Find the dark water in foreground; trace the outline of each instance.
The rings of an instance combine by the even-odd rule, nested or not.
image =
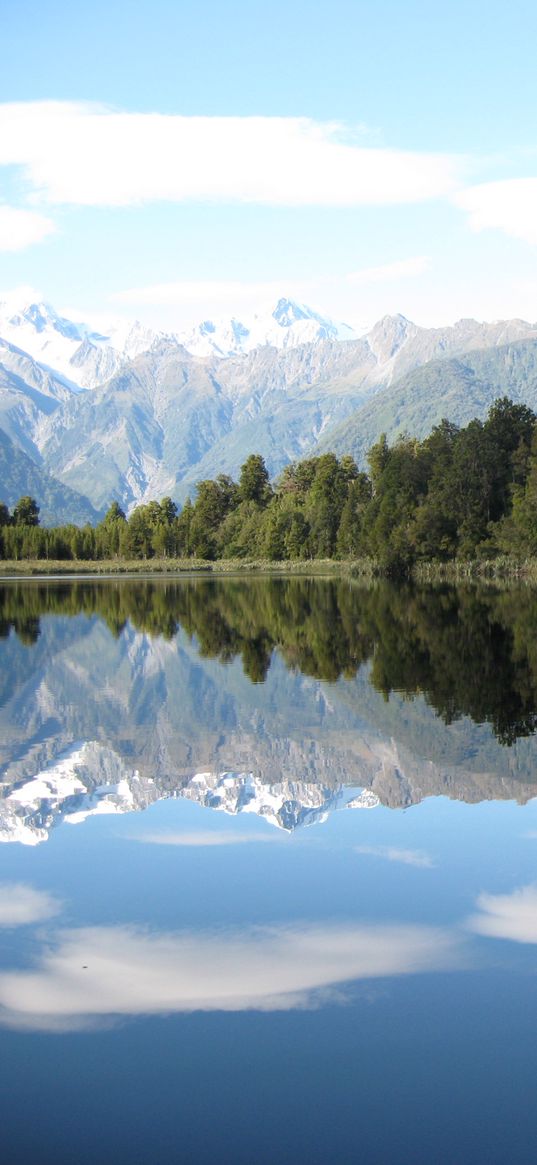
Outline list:
[[[537,1028],[537,592],[374,587],[291,579],[0,585],[0,865],[0,1102],[2,1158],[9,1163],[277,1163],[518,1163],[535,1161]]]

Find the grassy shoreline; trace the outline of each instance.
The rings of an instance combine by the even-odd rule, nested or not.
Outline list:
[[[377,572],[375,563],[370,560],[361,560],[357,563],[344,562],[332,559],[326,560],[293,560],[277,562],[241,559],[211,561],[192,559],[152,558],[153,559],[83,561],[79,560],[36,560],[4,561],[0,563],[0,579],[17,578],[55,577],[78,578],[85,576],[150,576],[246,574],[291,574],[310,575],[315,574],[334,575],[352,572],[361,576],[373,578]]]
[[[93,561],[69,560],[25,560],[0,562],[0,580],[59,577],[64,578],[136,576],[140,577],[197,575],[264,574],[322,575],[327,576],[345,575],[366,580],[384,577],[388,574],[376,560],[368,558],[353,560],[295,560],[279,561],[236,559],[211,561],[191,559],[154,558],[146,560],[131,560],[121,559]],[[464,560],[420,562],[414,565],[406,577],[420,583],[455,583],[477,581],[521,581],[537,584],[537,559],[518,560],[504,556],[488,560]]]

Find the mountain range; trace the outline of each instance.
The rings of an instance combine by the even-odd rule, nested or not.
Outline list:
[[[153,331],[136,322],[115,321],[101,331],[60,315],[46,303],[0,303],[0,498],[11,506],[23,492],[38,498],[44,522],[96,522],[114,499],[128,511],[141,502],[169,494],[180,502],[194,493],[197,481],[223,473],[236,474],[251,451],[263,454],[272,478],[291,460],[325,451],[351,452],[363,466],[369,446],[385,431],[391,440],[403,431],[422,437],[444,416],[460,424],[485,414],[495,398],[503,394],[537,407],[537,325],[518,320],[484,323],[466,319],[446,328],[422,328],[399,315],[384,317],[363,335],[283,296],[272,309],[249,320],[206,320],[183,334]]]

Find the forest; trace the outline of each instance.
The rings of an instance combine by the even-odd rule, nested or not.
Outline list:
[[[0,552],[4,560],[40,559],[88,561],[166,558],[212,561],[238,559],[270,562],[324,559],[355,560],[369,557],[385,575],[405,575],[419,562],[493,558],[505,554],[519,560],[537,555],[537,416],[530,408],[503,397],[494,403],[485,422],[474,420],[462,428],[445,419],[423,441],[404,435],[391,446],[383,435],[368,453],[368,473],[360,470],[351,456],[328,453],[289,464],[272,484],[261,454],[251,454],[242,466],[238,482],[225,473],[198,483],[194,500],[187,499],[180,512],[171,497],[136,506],[128,518],[115,500],[99,525],[44,527],[40,526],[37,500],[23,496],[11,512],[0,503]]]

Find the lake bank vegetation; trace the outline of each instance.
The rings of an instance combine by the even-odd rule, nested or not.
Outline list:
[[[537,576],[537,416],[527,406],[502,398],[494,403],[485,422],[474,420],[462,429],[444,419],[424,441],[402,436],[392,447],[383,436],[369,451],[367,473],[358,469],[352,457],[328,453],[288,465],[275,483],[271,483],[262,456],[253,453],[242,466],[238,483],[225,473],[198,483],[194,503],[188,498],[180,513],[171,497],[137,506],[127,519],[116,501],[98,526],[45,528],[39,525],[39,510],[34,498],[21,498],[10,515],[6,506],[0,506],[0,548],[3,571],[41,563],[43,568],[102,571],[212,569],[312,569],[312,564],[338,563],[359,574],[440,578]]]

